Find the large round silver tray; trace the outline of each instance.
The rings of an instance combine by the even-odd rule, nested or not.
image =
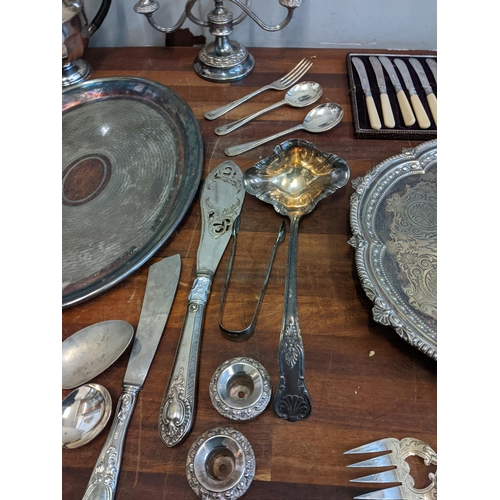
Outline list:
[[[91,298],[115,285],[146,262],[171,235],[186,213],[197,191],[201,177],[203,162],[203,144],[199,125],[191,109],[183,99],[170,89],[158,83],[139,78],[118,77],[92,80],[63,91],[62,97],[62,307],[71,306]]]
[[[363,289],[374,305],[372,310],[375,321],[393,327],[403,339],[433,359],[437,360],[437,140],[423,143],[412,149],[403,149],[401,154],[387,159],[370,170],[367,174],[352,181],[355,191],[350,200],[350,222],[353,235],[349,242],[355,249],[355,263]]]

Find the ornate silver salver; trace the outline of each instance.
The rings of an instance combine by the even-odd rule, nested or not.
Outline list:
[[[427,355],[437,361],[437,139],[423,143],[412,149],[403,149],[401,154],[387,159],[373,168],[364,176],[351,181],[355,190],[350,201],[350,222],[353,235],[348,243],[356,249],[355,263],[360,280],[367,297],[374,303],[373,316],[375,321],[393,327],[402,338]]]

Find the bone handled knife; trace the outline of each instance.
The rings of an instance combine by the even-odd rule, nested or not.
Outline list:
[[[412,126],[416,120],[408,100],[399,80],[399,78],[393,65],[387,56],[382,56],[378,58],[385,69],[390,79],[396,93],[397,98],[400,108],[404,123],[406,127]]]
[[[382,66],[379,60],[375,56],[370,56],[369,60],[372,66],[376,76],[377,82],[379,88],[384,124],[387,128],[395,128],[395,121],[391,106],[387,92],[386,84]]]
[[[411,76],[407,67],[405,63],[401,59],[397,58],[394,61],[402,76],[406,87],[409,93],[411,102],[418,124],[421,129],[425,129],[429,128],[431,124],[429,119],[427,115],[413,83]]]
[[[426,62],[430,69],[433,75],[436,84],[437,86],[437,64],[435,60],[427,57]]]
[[[178,254],[153,264],[149,269],[147,284],[140,317],[124,379],[122,392],[116,407],[115,416],[106,441],[100,454],[89,481],[83,500],[112,500],[115,496],[121,465],[126,434],[139,393],[144,383],[158,346],[173,302],[177,287],[181,268],[181,258]]]
[[[205,180],[200,197],[202,220],[201,235],[197,256],[196,276],[188,297],[188,303],[171,374],[160,408],[158,429],[161,440],[168,447],[172,447],[183,441],[191,430],[194,420],[197,383],[198,362],[205,311],[214,275],[231,236],[233,223],[240,213],[244,199],[243,175],[239,167],[232,161],[228,160],[215,167]]]
[[[380,130],[382,126],[380,120],[376,107],[372,94],[369,81],[364,64],[358,57],[352,57],[352,62],[358,73],[361,83],[362,88],[365,95],[365,99],[370,125],[372,129],[376,130]]]
[[[424,69],[421,64],[419,60],[415,58],[410,58],[409,61],[413,67],[420,81],[422,87],[426,95],[426,98],[434,121],[437,127],[437,99],[431,87]]]

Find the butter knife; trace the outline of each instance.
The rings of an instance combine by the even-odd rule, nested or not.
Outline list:
[[[137,400],[138,394],[144,383],[158,346],[172,305],[178,284],[181,266],[181,259],[179,253],[154,264],[149,268],[147,284],[140,317],[135,337],[123,383],[122,392],[116,407],[115,416],[106,441],[90,478],[83,500],[112,500],[115,496],[121,465],[126,434]]]
[[[210,290],[214,275],[231,236],[233,223],[240,213],[245,195],[243,184],[243,175],[239,167],[229,159],[217,166],[207,177],[203,186],[200,198],[202,217],[201,237],[198,249],[196,276],[188,297],[188,303],[174,363],[166,390],[160,407],[158,428],[161,439],[166,446],[172,447],[183,441],[191,430],[194,421],[198,363],[205,309],[210,294]]]
[[[378,58],[370,55],[369,60],[373,68],[377,80],[377,84],[379,88],[380,97],[384,124],[387,128],[395,128],[395,121],[388,95],[386,85],[385,78],[382,66]]]
[[[365,95],[365,100],[367,108],[368,115],[371,128],[375,130],[380,130],[382,126],[380,120],[376,107],[372,94],[368,77],[363,62],[357,57],[352,57],[352,62],[358,73],[361,83],[362,88]]]
[[[408,100],[399,80],[395,69],[392,63],[387,56],[380,56],[379,59],[381,63],[387,72],[395,91],[405,126],[409,127],[413,125],[416,120]]]
[[[429,128],[431,124],[416,90],[412,79],[408,69],[405,63],[400,59],[396,58],[394,62],[401,74],[406,87],[409,93],[411,102],[418,124],[421,129],[425,129]]]
[[[409,61],[413,67],[420,81],[422,87],[426,95],[426,98],[433,118],[437,127],[437,99],[432,89],[424,69],[419,60],[415,58],[410,58]]]
[[[427,57],[426,62],[430,69],[433,75],[436,84],[437,86],[437,64],[435,60]]]

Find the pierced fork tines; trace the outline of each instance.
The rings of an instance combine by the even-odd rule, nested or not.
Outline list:
[[[313,63],[309,58],[303,58],[291,71],[279,79],[270,84],[266,85],[247,95],[228,104],[214,110],[205,113],[204,115],[206,119],[213,120],[221,116],[255,96],[264,91],[269,89],[282,91],[290,87],[301,79],[305,73],[309,70]]]

